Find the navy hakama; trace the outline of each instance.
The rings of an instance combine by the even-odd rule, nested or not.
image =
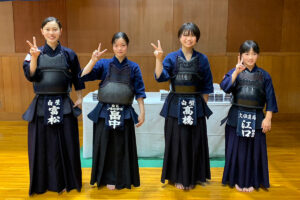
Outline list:
[[[82,182],[81,172],[80,153],[79,135],[77,119],[72,113],[68,115],[64,115],[64,120],[63,124],[48,126],[44,125],[44,117],[36,117],[28,126],[28,142],[30,174],[30,195],[34,193],[40,194],[48,191],[62,192],[65,188],[67,192],[73,189],[81,190]]]
[[[96,182],[98,187],[109,184],[111,185],[115,185],[116,189],[121,189],[126,188],[130,189],[132,184],[135,188],[136,187],[140,186],[139,172],[136,143],[134,124],[133,120],[125,120],[124,127],[124,131],[117,130],[113,130],[105,127],[105,121],[103,118],[98,121],[99,122],[94,124],[93,141],[93,162],[91,179],[90,184],[94,185]]]
[[[206,127],[206,121],[205,117],[198,118],[196,126],[190,126],[178,125],[178,118],[168,117],[165,121],[165,149],[163,167],[161,179],[161,182],[164,183],[166,179],[174,183],[182,183],[184,187],[188,187],[191,185],[196,185],[197,183],[204,182],[211,178],[210,170],[209,155]]]
[[[223,184],[227,184],[232,187],[234,187],[236,183],[240,188],[247,188],[251,187],[258,188],[261,186],[265,188],[270,188],[269,180],[268,161],[267,155],[266,136],[261,129],[257,129],[254,138],[242,137],[237,136],[236,132],[236,128],[226,125],[225,134],[226,139],[225,148],[225,164],[222,182]]]

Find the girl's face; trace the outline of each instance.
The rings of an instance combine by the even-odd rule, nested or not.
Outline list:
[[[48,44],[53,44],[57,43],[59,39],[62,32],[62,29],[60,29],[58,24],[54,21],[49,21],[41,30],[41,32]]]
[[[246,67],[254,67],[255,64],[258,58],[258,54],[255,52],[254,52],[252,48],[251,48],[248,52],[242,53],[243,63]]]
[[[182,46],[183,47],[188,48],[192,48],[196,45],[197,41],[197,40],[196,36],[192,35],[191,32],[187,31],[183,32],[179,39]]]
[[[120,58],[125,57],[127,53],[127,46],[128,48],[126,41],[122,38],[118,38],[120,39],[116,39],[113,44],[113,51],[116,56]]]

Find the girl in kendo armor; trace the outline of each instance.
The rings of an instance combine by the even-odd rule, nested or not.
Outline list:
[[[138,127],[143,124],[145,117],[144,105],[145,89],[139,65],[130,60],[126,57],[129,41],[127,35],[123,32],[117,32],[112,39],[112,44],[114,55],[111,59],[100,59],[102,54],[107,50],[101,51],[101,45],[100,43],[98,49],[94,51],[89,62],[82,71],[80,75],[82,81],[88,81],[101,80],[98,92],[98,104],[88,116],[94,122],[93,141],[93,159],[91,179],[90,184],[93,185],[97,182],[97,186],[106,185],[109,190],[128,188],[129,190],[133,184],[137,188],[140,184],[139,169],[138,164],[135,131],[135,126]],[[140,112],[138,116],[133,108],[132,103],[135,96],[138,103]]]
[[[244,192],[250,192],[261,187],[266,188],[270,188],[269,179],[268,163],[266,141],[266,135],[271,131],[271,124],[272,114],[278,112],[277,104],[274,90],[271,78],[268,72],[257,66],[256,62],[260,51],[258,44],[255,41],[247,40],[240,46],[238,60],[236,67],[230,70],[224,77],[220,86],[226,93],[232,93],[233,98],[231,107],[228,114],[225,130],[225,165],[223,175],[222,183],[234,187],[239,191]],[[265,113],[262,111],[266,108]]]
[[[23,116],[23,119],[29,121],[28,128],[28,146],[30,177],[30,185],[29,194],[39,193],[43,193],[48,190],[57,192],[59,193],[66,190],[67,192],[73,189],[81,190],[82,184],[78,122],[77,118],[82,111],[78,108],[82,101],[81,90],[85,88],[84,83],[79,80],[78,74],[81,70],[77,56],[74,51],[61,45],[59,41],[62,31],[62,26],[59,20],[53,17],[48,17],[43,22],[41,28],[41,32],[46,41],[44,46],[37,47],[35,36],[32,43],[28,41],[27,42],[30,47],[30,54],[27,55],[23,64],[24,73],[26,78],[33,83],[33,88],[36,95],[29,107]],[[77,94],[77,100],[74,105],[69,95],[73,83]]]
[[[178,32],[178,37],[182,47],[178,50],[170,53],[163,59],[163,51],[160,42],[156,45],[152,44],[155,50],[154,54],[156,58],[155,75],[155,79],[159,82],[170,81],[170,92],[166,99],[160,115],[165,118],[165,148],[161,182],[164,183],[166,179],[178,189],[192,189],[197,183],[204,183],[211,178],[207,135],[206,120],[212,113],[207,104],[209,93],[213,93],[213,84],[209,61],[205,55],[195,50],[194,48],[200,38],[200,31],[197,25],[193,23],[184,23],[180,28]]]

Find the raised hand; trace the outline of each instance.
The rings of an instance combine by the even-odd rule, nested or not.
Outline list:
[[[101,55],[105,53],[107,50],[108,49],[103,49],[105,50],[101,51],[101,43],[99,43],[98,49],[93,52],[92,57],[91,59],[95,62],[98,62],[96,61],[100,60]]]
[[[104,49],[102,52],[101,49],[101,43],[99,43],[98,49],[93,52],[92,55],[91,59],[90,60],[86,66],[84,68],[81,74],[81,77],[85,76],[83,75],[89,74],[92,70],[97,61],[100,60],[101,55],[105,53],[107,50],[108,49]]]
[[[40,50],[38,48],[36,44],[36,39],[33,35],[33,44],[27,40],[26,42],[27,42],[30,47],[30,53],[32,57],[37,59],[40,54]]]
[[[243,59],[244,58],[240,59],[240,54],[238,57],[238,62],[236,66],[236,70],[235,70],[238,74],[245,70],[246,68],[243,64]]]
[[[163,58],[163,51],[161,47],[160,41],[158,39],[158,45],[156,46],[155,44],[151,43],[151,44],[155,50],[154,49],[154,54],[157,59],[162,60]]]

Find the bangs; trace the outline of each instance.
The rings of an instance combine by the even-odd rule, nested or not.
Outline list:
[[[184,29],[182,33],[182,35],[187,36],[192,35],[190,36],[195,36],[195,34],[191,28],[189,29]]]
[[[181,27],[178,32],[178,38],[182,37],[180,36],[182,35],[186,36],[191,35],[196,37],[197,41],[197,43],[200,37],[200,31],[197,25],[191,22],[187,22],[189,23],[184,23]]]
[[[254,52],[258,54],[260,53],[260,49],[258,45],[255,41],[251,40],[248,40],[246,41],[241,45],[239,50],[240,54],[242,54],[246,52],[249,52],[252,48]]]

